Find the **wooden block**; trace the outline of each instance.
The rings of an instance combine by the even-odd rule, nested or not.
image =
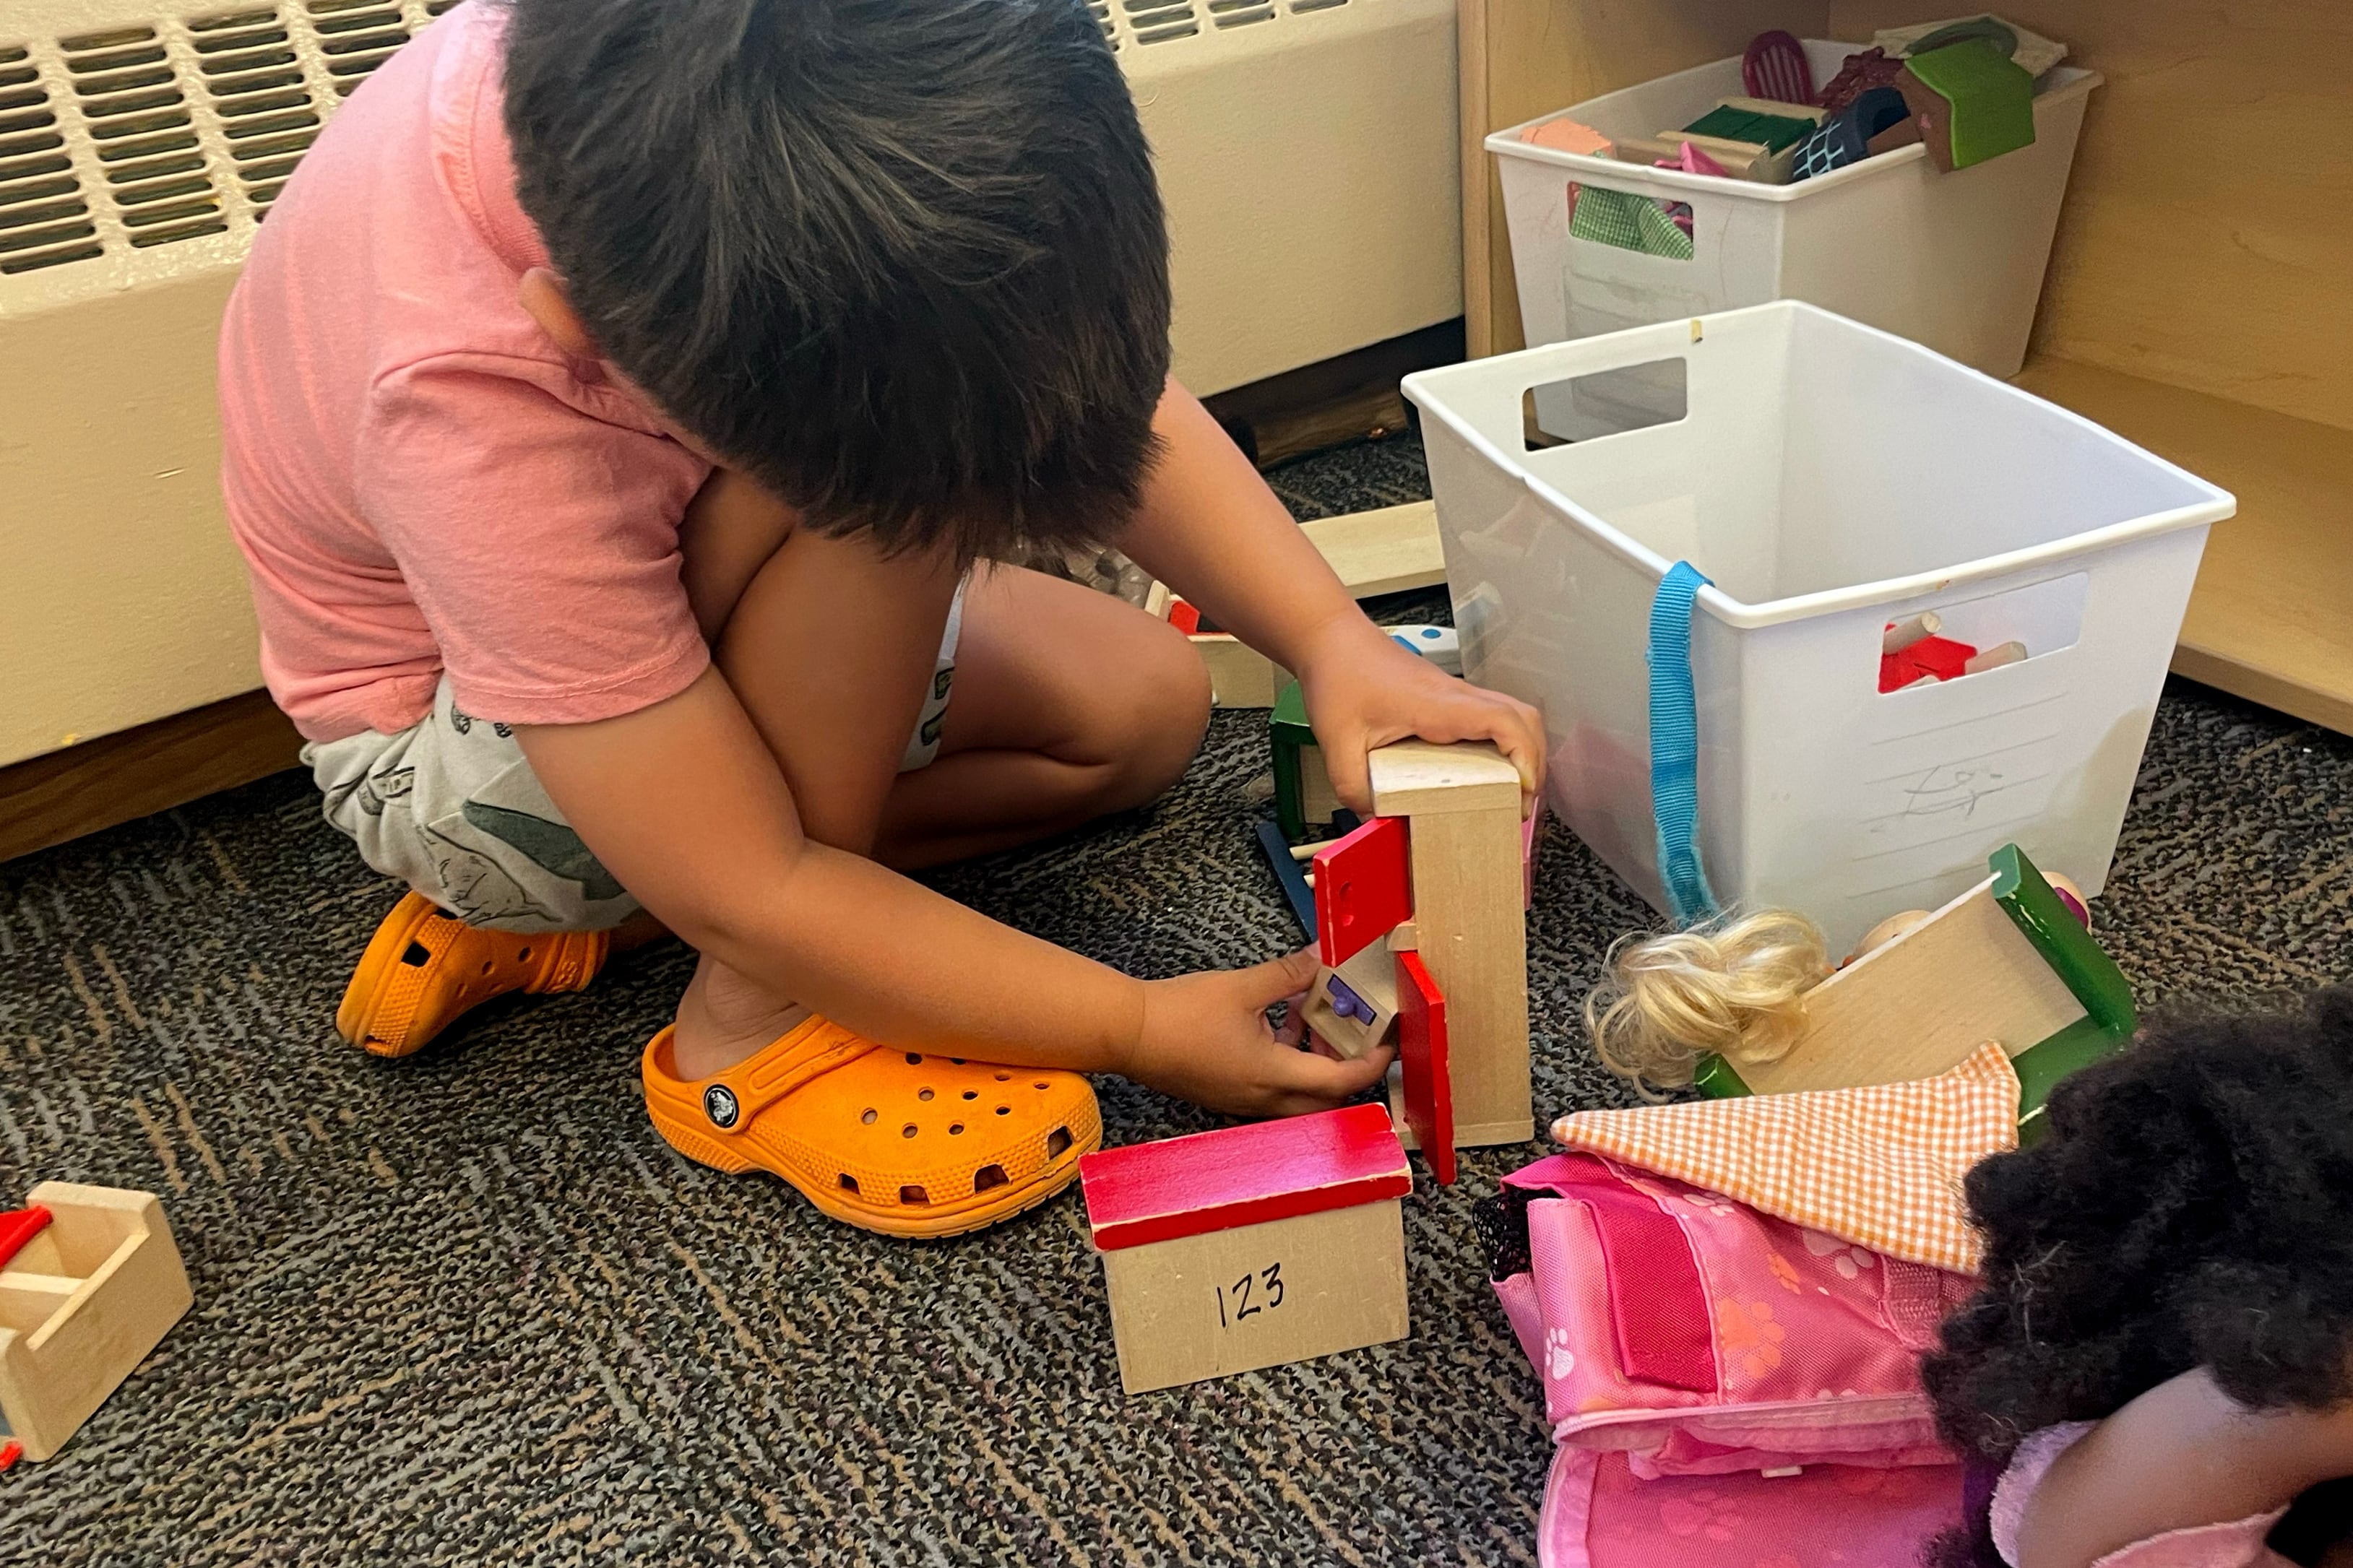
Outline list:
[[[1351,594],[1359,599],[1443,584],[1447,578],[1433,501],[1419,501],[1401,506],[1311,521],[1301,525]]]
[[[1329,824],[1343,806],[1334,789],[1321,755],[1320,746],[1310,744],[1300,748],[1299,756],[1302,808],[1304,821],[1310,825]]]
[[[1384,946],[1376,944],[1336,967],[1323,964],[1302,1004],[1303,1016],[1314,1034],[1345,1058],[1356,1059],[1384,1044],[1399,1012],[1394,959]],[[1345,989],[1351,1011],[1345,1016],[1337,1009],[1342,995],[1332,989],[1335,979]]]
[[[1123,1387],[1133,1394],[1404,1339],[1409,1332],[1401,1215],[1398,1199],[1105,1253],[1104,1270]]]
[[[1770,1093],[1911,1081],[1949,1070],[1987,1040],[1998,1041],[2013,1058],[2086,1016],[2086,1007],[1997,901],[1991,878],[1934,913],[1926,922],[1843,968],[1807,994],[1807,1030],[1787,1056],[1770,1066],[1743,1066],[1738,1075],[1753,1092]]]
[[[1193,633],[1189,640],[1201,658],[1211,679],[1213,705],[1231,709],[1271,709],[1281,689],[1292,681],[1292,675],[1227,632]]]
[[[1417,740],[1399,742],[1375,750],[1368,758],[1374,810],[1377,816],[1412,817],[1439,813],[1474,812],[1508,808],[1516,824],[1521,796],[1518,773],[1492,742],[1481,742],[1443,745]]]
[[[29,1458],[38,1461],[53,1456],[188,1309],[193,1293],[158,1201],[148,1193],[47,1182],[32,1189],[27,1201],[49,1209],[53,1223],[25,1245],[0,1272],[0,1415]]]
[[[1393,957],[1399,1031],[1400,1089],[1406,1124],[1411,1128],[1418,1146],[1427,1153],[1435,1180],[1444,1186],[1456,1181],[1455,1137],[1445,999],[1416,952],[1397,952]]]
[[[1411,1190],[1411,1173],[1388,1116],[1377,1106],[1361,1106],[1100,1152],[1082,1158],[1081,1177],[1092,1235],[1102,1254],[1124,1386],[1132,1394],[1403,1338],[1407,1331],[1400,1197]]]
[[[1149,586],[1143,609],[1155,618],[1166,621],[1170,616],[1174,595],[1166,584],[1155,579]]]
[[[1445,1000],[1451,1100],[1457,1147],[1525,1142],[1533,1135],[1521,820],[1514,783],[1506,806],[1417,815],[1409,824],[1418,957]]]
[[[1412,912],[1407,825],[1402,818],[1377,816],[1320,850],[1313,858],[1318,890],[1318,937],[1322,961],[1327,966],[1338,966],[1379,940]]]
[[[1789,119],[1801,119],[1819,126],[1828,116],[1828,111],[1815,104],[1751,97],[1727,97],[1718,100],[1718,106],[1753,113]]]

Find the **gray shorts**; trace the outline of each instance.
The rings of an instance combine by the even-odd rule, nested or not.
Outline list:
[[[303,748],[300,755],[324,795],[324,818],[356,842],[364,861],[380,874],[402,880],[442,909],[470,924],[516,931],[598,930],[619,924],[640,907],[585,846],[540,784],[507,724],[468,715],[457,708],[445,676],[428,717],[395,735],[371,731]],[[949,613],[931,685],[901,765],[902,773],[923,767],[935,758],[951,689],[965,599],[961,585]]]

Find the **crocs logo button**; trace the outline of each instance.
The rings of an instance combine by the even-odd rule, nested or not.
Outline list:
[[[714,1084],[706,1089],[703,1100],[706,1115],[713,1124],[723,1129],[732,1128],[737,1121],[739,1115],[739,1104],[734,1095],[725,1086]]]

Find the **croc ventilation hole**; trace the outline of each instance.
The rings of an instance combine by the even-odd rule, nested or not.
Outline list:
[[[858,1194],[860,1188],[856,1178],[848,1173],[839,1174],[839,1184],[842,1189],[853,1194]]]
[[[873,1108],[865,1109],[860,1117],[861,1123],[870,1126],[875,1123],[878,1119],[878,1110]]]
[[[1058,1157],[1071,1147],[1074,1139],[1067,1127],[1058,1127],[1049,1137],[1047,1143],[1047,1155],[1050,1160]]]
[[[401,961],[404,965],[421,968],[429,963],[432,955],[421,943],[412,941],[404,951]]]
[[[973,1191],[976,1194],[1006,1184],[1008,1179],[1002,1166],[997,1164],[991,1164],[980,1168],[975,1173]]]
[[[910,1184],[902,1185],[900,1189],[899,1201],[902,1205],[925,1205],[929,1201],[926,1190],[923,1185]]]

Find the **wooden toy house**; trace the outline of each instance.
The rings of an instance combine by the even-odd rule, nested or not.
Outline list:
[[[1102,1255],[1123,1386],[1130,1394],[1403,1339],[1409,1331],[1400,1199],[1413,1184],[1404,1150],[1379,1106],[1361,1106],[1103,1151],[1082,1158],[1081,1178],[1093,1243]]]
[[[0,1417],[32,1460],[51,1458],[158,1342],[192,1303],[191,1288],[158,1200],[148,1193],[51,1182],[32,1188],[26,1210],[9,1215],[0,1253]]]

